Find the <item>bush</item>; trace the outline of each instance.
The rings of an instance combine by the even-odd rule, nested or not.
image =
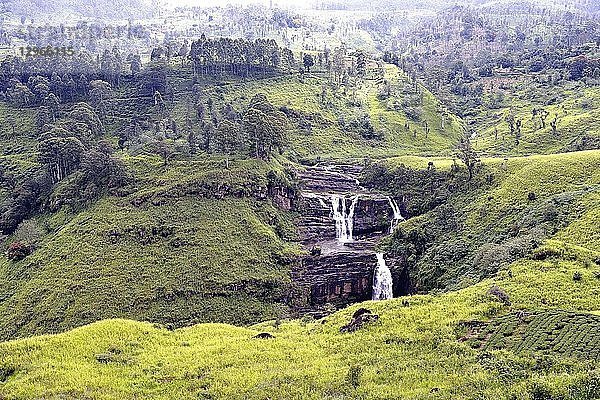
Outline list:
[[[596,399],[600,398],[600,372],[594,371],[590,373],[577,379],[571,384],[569,385],[568,390],[570,397],[575,400],[579,400]]]
[[[369,140],[379,140],[383,139],[383,133],[375,131],[368,114],[363,114],[363,115],[353,120],[349,123],[349,127],[357,132],[362,138]]]
[[[360,385],[360,378],[362,374],[362,370],[361,366],[356,365],[352,365],[354,366],[351,366],[348,372],[346,379],[347,383],[351,385],[354,389],[358,388]]]
[[[22,260],[30,254],[31,254],[31,248],[22,242],[16,241],[17,242],[12,242],[9,246],[6,254],[9,260],[16,261]]]
[[[550,245],[544,245],[535,249],[532,254],[532,258],[536,260],[540,260],[540,261],[553,258],[562,258],[564,255],[564,249],[555,247]]]
[[[511,304],[509,297],[505,291],[499,287],[495,285],[493,287],[489,289],[488,294],[493,296],[505,305],[510,306]]]
[[[555,397],[550,387],[549,388],[545,382],[538,381],[530,382],[529,389],[530,396],[532,400],[554,400]]]
[[[9,377],[13,375],[16,371],[15,367],[11,365],[1,365],[0,363],[0,383],[3,383],[7,381]]]
[[[577,272],[574,272],[573,276],[573,280],[576,281],[581,281],[582,279],[582,275],[579,271],[575,271]]]
[[[529,201],[533,201],[536,200],[537,197],[535,193],[533,192],[529,192],[528,195],[528,199]]]
[[[422,118],[422,114],[423,114],[422,110],[419,108],[408,106],[406,106],[402,108],[404,112],[409,119],[415,122],[419,122]]]

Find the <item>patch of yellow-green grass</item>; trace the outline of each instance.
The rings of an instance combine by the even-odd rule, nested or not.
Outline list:
[[[386,399],[426,399],[432,396],[441,399],[507,398],[513,395],[525,399],[534,379],[542,379],[552,391],[561,392],[596,365],[573,360],[536,366],[536,358],[527,353],[512,356],[502,351],[492,351],[488,357],[517,361],[509,373],[482,363],[478,355],[482,353],[457,340],[460,335],[459,322],[473,319],[486,320],[515,309],[537,309],[558,308],[590,312],[597,312],[598,285],[587,268],[574,262],[557,262],[523,261],[511,267],[512,278],[505,274],[460,291],[439,295],[427,295],[356,305],[317,322],[292,321],[277,325],[265,323],[249,328],[238,328],[226,325],[205,324],[170,332],[148,324],[122,320],[103,321],[56,336],[45,336],[0,344],[0,367],[8,372],[4,383],[0,383],[0,394],[8,398],[75,397],[88,396],[99,399],[121,399],[137,397],[156,399],[187,398],[242,399],[313,399],[336,398]],[[379,321],[353,334],[339,334],[339,329],[358,307],[367,307],[380,316]],[[492,285],[499,285],[509,296],[514,306],[505,306],[486,293]],[[265,340],[251,339],[256,333],[271,332],[277,338]],[[579,282],[572,279],[574,271],[581,271],[583,277]]]
[[[296,75],[282,76],[262,79],[240,80],[228,80],[218,84],[207,82],[200,85],[202,89],[201,100],[205,102],[211,97],[217,110],[227,103],[232,104],[236,110],[243,111],[252,97],[258,93],[264,93],[272,104],[278,107],[286,107],[298,111],[311,121],[311,132],[303,132],[292,123],[288,127],[286,154],[291,158],[297,160],[312,159],[343,159],[361,157],[383,158],[396,155],[413,154],[450,154],[461,133],[461,121],[456,117],[447,112],[445,129],[440,129],[442,104],[425,88],[419,87],[424,92],[423,113],[423,121],[416,124],[411,122],[412,131],[408,132],[403,128],[407,119],[402,111],[388,110],[386,101],[378,100],[377,95],[379,89],[374,81],[368,79],[356,81],[356,89],[351,85],[334,87],[325,73],[319,72],[301,78]],[[383,133],[383,140],[366,140],[346,126],[353,120],[367,114],[376,131]],[[182,125],[185,120],[184,116],[195,112],[189,96],[184,94],[177,98],[172,113],[175,119]],[[386,78],[394,83],[397,98],[401,100],[403,95],[397,66],[386,65]],[[426,139],[423,122],[429,121],[430,133]],[[326,94],[324,102],[321,95],[324,89]],[[407,78],[403,76],[402,83]]]
[[[335,113],[335,108],[340,107],[340,100],[334,97],[330,93],[329,97],[333,103],[332,108],[329,108],[325,105],[321,104],[319,99],[321,94],[322,86],[328,84],[323,78],[313,75],[302,80],[296,76],[288,76],[266,79],[242,81],[230,85],[220,90],[223,92],[224,101],[241,106],[246,105],[251,98],[257,93],[264,93],[272,104],[278,107],[286,106],[307,113],[319,113],[325,118],[331,121],[336,121],[337,117]]]
[[[591,249],[595,249],[600,253],[600,231],[598,227],[600,223],[600,192],[596,191],[584,197],[580,202],[586,210],[580,218],[570,224],[556,235],[556,239],[585,247]]]
[[[36,156],[37,143],[35,139],[36,133],[35,122],[35,110],[30,108],[20,109],[11,106],[3,102],[0,102],[0,141],[0,164],[11,169],[21,170],[28,168],[31,164],[36,162],[37,154]]]
[[[423,92],[423,104],[419,107],[422,111],[420,122],[411,121],[402,110],[396,110],[393,106],[394,101],[402,103],[403,98],[408,94],[403,92],[404,85],[409,85],[407,77],[396,66],[387,64],[385,68],[385,78],[390,84],[392,88],[392,96],[384,101],[378,98],[378,88],[374,81],[367,82],[361,94],[376,130],[384,132],[387,152],[390,156],[404,154],[448,154],[452,152],[462,132],[462,123],[459,118],[444,110],[443,106],[435,96],[424,87],[419,85],[419,90]],[[429,134],[425,134],[425,122],[429,128]],[[445,115],[444,127],[442,130],[442,115]],[[409,131],[404,127],[408,123]]]
[[[502,226],[504,217],[509,217],[512,212],[527,207],[530,193],[537,198],[547,198],[556,194],[592,190],[600,184],[600,171],[597,167],[600,160],[600,151],[587,151],[581,152],[542,156],[536,156],[513,158],[496,166],[494,172],[500,184],[483,198],[472,204],[467,222],[471,224],[477,224],[488,223]]]
[[[393,157],[385,159],[385,163],[387,167],[393,169],[403,164],[406,167],[416,169],[427,169],[431,161],[436,169],[445,170],[449,170],[455,161],[450,158],[444,157],[431,157],[409,156],[400,156],[398,157]]]

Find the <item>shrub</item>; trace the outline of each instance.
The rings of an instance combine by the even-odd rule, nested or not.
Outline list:
[[[550,245],[544,245],[535,249],[532,254],[532,258],[536,260],[545,260],[551,258],[562,258],[564,255],[564,249],[555,247]]]
[[[477,250],[474,257],[474,265],[478,270],[483,271],[486,276],[499,270],[503,267],[509,264],[513,260],[510,254],[510,250],[507,246],[491,243],[486,243]]]
[[[349,127],[354,130],[359,134],[365,139],[370,140],[379,140],[383,139],[383,133],[375,131],[368,114],[363,114],[350,122]]]
[[[576,281],[581,281],[582,279],[582,275],[579,271],[575,271],[577,272],[574,272],[573,276],[573,280]]]
[[[4,383],[5,382],[16,372],[16,368],[14,366],[10,365],[0,365],[0,383]]]
[[[9,246],[6,254],[9,259],[13,261],[18,261],[23,259],[28,256],[31,252],[31,248],[22,242],[16,241],[17,242],[12,242]]]
[[[529,192],[528,195],[528,199],[529,201],[533,201],[536,200],[537,197],[535,193],[533,192]]]
[[[534,381],[529,384],[529,390],[530,396],[532,400],[554,400],[555,398],[550,387],[549,388],[545,382],[538,381]]]
[[[357,365],[352,365],[354,366],[351,366],[346,377],[346,382],[351,385],[354,389],[358,388],[360,385],[360,378],[362,374],[362,370],[361,366]]]
[[[512,305],[511,304],[509,297],[504,290],[499,287],[495,284],[493,287],[489,289],[488,294],[493,296],[497,298],[499,301],[508,306]]]
[[[600,372],[596,371],[592,371],[592,372],[575,380],[574,382],[569,385],[568,390],[570,397],[575,400],[594,399],[600,398]]]

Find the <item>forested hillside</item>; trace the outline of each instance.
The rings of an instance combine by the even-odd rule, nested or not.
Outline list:
[[[119,18],[126,18],[134,16],[151,15],[150,2],[146,0],[123,1],[119,0],[108,3],[100,1],[64,1],[62,0],[49,2],[40,0],[2,0],[2,6],[7,14],[19,17],[24,17],[46,19],[54,15],[74,15],[84,17]]]

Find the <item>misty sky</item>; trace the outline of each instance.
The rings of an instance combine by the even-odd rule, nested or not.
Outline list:
[[[223,6],[227,4],[258,4],[269,5],[269,0],[162,0],[164,4],[172,7],[185,5],[192,6],[196,5],[197,6],[207,7],[214,6]],[[273,4],[284,6],[292,6],[300,8],[305,8],[314,1],[310,0],[273,0]]]

